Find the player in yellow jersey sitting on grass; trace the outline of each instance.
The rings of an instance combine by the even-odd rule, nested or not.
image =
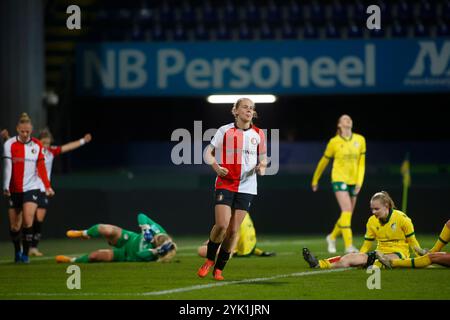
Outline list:
[[[352,253],[339,257],[335,257],[327,259],[319,260],[310,252],[308,248],[303,248],[303,256],[307,263],[313,268],[321,268],[325,269],[334,268],[357,267],[367,267],[375,263],[378,266],[382,266],[380,262],[375,260],[381,256],[385,257],[405,259],[410,257],[410,248],[417,253],[423,251],[415,236],[413,223],[407,215],[400,211],[395,209],[395,204],[387,192],[382,191],[375,194],[371,199],[370,204],[372,215],[367,222],[365,240],[360,250],[360,253]],[[377,246],[376,251],[370,251],[375,240],[377,241]]]
[[[237,245],[233,251],[233,255],[240,257],[244,257],[252,255],[260,256],[265,257],[273,256],[276,254],[274,252],[270,252],[264,251],[256,247],[257,240],[256,239],[256,231],[254,227],[253,222],[248,213],[247,213],[240,227],[239,233],[239,237],[237,241]],[[207,246],[207,240],[203,245],[198,248],[198,254],[202,257],[206,258]]]
[[[332,231],[326,238],[328,246],[328,253],[336,253],[336,238],[342,234],[346,253],[359,252],[353,245],[352,241],[351,218],[356,204],[357,196],[362,186],[365,172],[365,164],[366,142],[363,136],[352,132],[353,122],[349,115],[342,115],[338,120],[336,136],[329,141],[324,154],[318,164],[313,177],[311,186],[315,193],[318,189],[318,182],[330,159],[334,158],[331,178],[333,190],[341,210],[341,214]]]
[[[443,247],[450,242],[450,220],[448,220],[441,232],[435,244],[431,250],[424,250],[420,252],[423,254],[421,257],[406,259],[397,259],[392,257],[381,255],[378,258],[386,267],[391,268],[421,268],[426,267],[432,264],[438,264],[443,266],[450,267],[450,253],[440,252]]]

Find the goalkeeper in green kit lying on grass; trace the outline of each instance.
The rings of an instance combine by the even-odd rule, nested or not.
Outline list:
[[[176,253],[177,247],[171,238],[162,227],[144,214],[138,213],[138,224],[142,231],[140,234],[112,225],[104,224],[97,224],[86,230],[69,230],[66,235],[70,238],[79,238],[84,239],[104,237],[114,249],[101,249],[79,257],[70,257],[62,255],[55,256],[58,263],[79,263],[102,262],[144,262],[155,261],[166,262],[172,259]]]

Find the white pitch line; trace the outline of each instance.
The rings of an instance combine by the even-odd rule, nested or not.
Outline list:
[[[238,284],[261,282],[290,277],[300,277],[345,271],[353,269],[351,268],[343,268],[341,269],[333,269],[317,271],[302,272],[278,275],[270,277],[246,279],[242,280],[218,282],[201,285],[190,286],[181,288],[172,289],[140,293],[71,293],[69,294],[61,293],[0,293],[0,296],[71,296],[157,296],[177,293],[191,291],[199,290]]]

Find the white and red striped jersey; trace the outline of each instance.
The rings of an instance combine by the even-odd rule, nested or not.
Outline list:
[[[53,162],[55,157],[60,155],[61,153],[61,146],[50,146],[49,148],[45,147],[44,146],[42,150],[45,160],[45,165],[47,173],[48,180],[51,181],[51,177]],[[45,186],[41,179],[40,186],[40,190],[45,193]]]
[[[26,143],[21,142],[16,136],[7,140],[4,145],[4,174],[3,189],[13,193],[19,193],[41,188],[40,187],[41,178],[45,187],[50,189],[50,184],[44,162],[44,156],[42,152],[42,146],[39,140],[32,138]]]
[[[244,130],[236,127],[235,123],[230,123],[219,128],[215,135],[211,140],[211,144],[215,149],[215,155],[218,162],[221,166],[228,169],[228,174],[224,177],[216,177],[215,189],[225,189],[236,192],[252,194],[257,195],[257,181],[255,168],[258,163],[258,157],[267,153],[266,144],[264,132],[260,129],[253,125],[248,129]]]

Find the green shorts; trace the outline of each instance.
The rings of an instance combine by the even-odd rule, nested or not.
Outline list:
[[[332,187],[334,192],[342,191],[347,192],[349,193],[351,197],[356,197],[357,195],[355,191],[355,189],[356,185],[349,185],[343,182],[332,182]]]
[[[127,243],[129,248],[132,244],[131,241],[135,238],[140,236],[137,233],[123,229],[122,230],[122,234],[120,238],[114,246],[113,251],[113,261],[127,261]]]
[[[126,257],[127,257],[125,248],[113,248],[113,261],[118,262],[123,262],[127,261]]]

